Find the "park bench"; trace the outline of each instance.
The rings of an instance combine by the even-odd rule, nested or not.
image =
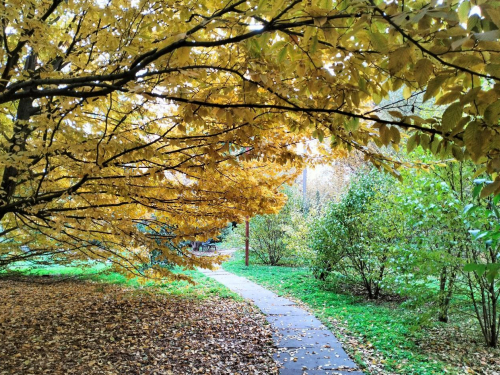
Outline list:
[[[205,242],[202,242],[201,245],[201,251],[208,251],[212,250],[217,251],[216,245],[215,242],[214,243],[212,239],[210,239]]]

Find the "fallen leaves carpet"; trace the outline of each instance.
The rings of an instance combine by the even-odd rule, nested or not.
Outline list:
[[[0,280],[0,374],[187,374],[278,374],[272,357],[273,349],[271,333],[262,315],[253,307],[247,303],[217,297],[205,299],[179,297],[150,291],[129,289],[118,286],[72,281],[48,284]]]

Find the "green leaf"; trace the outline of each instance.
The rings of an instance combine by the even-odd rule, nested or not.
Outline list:
[[[485,67],[485,71],[492,76],[499,78],[500,78],[500,64],[487,64]]]
[[[473,263],[469,263],[464,266],[464,271],[467,272],[475,272],[479,275],[477,276],[482,276],[486,271],[486,265],[479,264]]]
[[[392,110],[388,111],[388,112],[391,116],[399,119],[403,119],[405,116],[399,111]]]
[[[419,134],[415,133],[408,139],[407,144],[407,152],[410,153],[415,149],[418,144],[418,138],[417,140],[418,135]]]
[[[282,63],[284,61],[287,54],[287,47],[289,46],[285,46],[279,51],[277,59],[278,63]]]
[[[477,270],[485,266],[473,263],[469,263],[465,265],[464,266],[464,271],[468,272],[472,272]]]
[[[454,102],[461,97],[461,93],[457,91],[449,91],[443,95],[438,98],[435,103],[437,105],[444,105],[449,104]]]
[[[355,117],[354,117],[345,123],[345,126],[346,130],[350,131],[354,131],[358,129],[359,125],[359,118]]]
[[[426,91],[424,95],[423,100],[424,102],[437,95],[442,85],[448,78],[448,76],[443,75],[439,75],[429,81]]]
[[[369,37],[374,49],[377,51],[382,52],[386,52],[388,48],[387,38],[386,37],[383,33],[373,32],[368,34]]]
[[[441,141],[440,140],[438,137],[434,137],[429,147],[433,155],[437,155],[439,146]]]
[[[253,38],[248,41],[250,53],[251,52],[255,57],[260,56],[261,52],[261,48],[257,39],[255,38]]]
[[[477,56],[471,55],[466,55],[460,54],[454,59],[453,63],[462,67],[468,68],[484,63],[484,60]]]
[[[463,212],[464,214],[471,213],[473,212],[473,208],[475,208],[475,205],[471,203],[469,204],[467,204],[464,208]]]
[[[487,14],[495,25],[500,29],[500,9],[498,9],[491,7],[493,8],[486,9],[486,12]]]
[[[306,27],[306,29],[303,36],[301,41],[301,45],[307,45],[307,44],[311,38],[315,29],[312,27]]]
[[[276,0],[270,3],[274,5],[273,6],[271,10],[272,14],[275,15],[280,11],[283,6],[284,2],[284,0]]]
[[[487,124],[492,126],[494,125],[498,125],[500,114],[500,100],[498,100],[486,107],[484,114],[484,118]]]
[[[500,268],[500,264],[496,263],[491,263],[486,265],[486,269],[489,271],[486,273],[486,277],[488,281],[488,282],[493,283],[495,279],[496,278],[497,278]]]
[[[497,208],[496,205],[493,205],[492,208],[495,215],[495,218],[498,218],[496,219],[500,218],[500,213]]]
[[[463,105],[471,102],[475,100],[477,100],[476,99],[478,95],[481,90],[481,87],[477,87],[469,90],[460,100]]]
[[[390,143],[391,139],[391,136],[389,128],[386,125],[382,125],[379,130],[380,136],[380,138],[383,144],[386,146]]]
[[[496,205],[497,205],[500,200],[500,194],[499,194],[495,196],[493,200],[493,204]]]
[[[339,35],[335,28],[327,24],[322,28],[326,41],[335,46],[337,44],[339,37]]]
[[[393,143],[398,144],[400,143],[400,140],[401,138],[399,130],[394,126],[393,125],[390,129],[390,132]]]
[[[310,52],[313,54],[317,52],[318,46],[318,39],[317,35],[314,35],[311,39],[311,43]]]
[[[325,25],[328,20],[328,18],[326,17],[316,17],[312,20],[314,21],[314,25],[318,27],[323,27],[321,26]]]
[[[482,189],[483,185],[482,184],[478,184],[474,187],[473,192],[473,197],[476,198],[478,197]]]
[[[466,126],[464,134],[464,139],[466,147],[470,154],[473,161],[477,161],[481,156],[483,148],[483,144],[488,141],[481,136],[480,125],[477,121],[472,121]]]
[[[467,21],[467,30],[472,31],[480,31],[478,30],[478,26],[480,26],[481,22],[481,17],[476,14],[474,14],[470,16]]]
[[[422,58],[424,59],[421,59],[415,64],[414,73],[415,78],[419,84],[421,86],[425,85],[428,81],[433,73],[434,66],[432,62],[428,59],[426,58]]]
[[[428,134],[422,134],[420,137],[420,145],[424,150],[428,150],[431,142],[431,139]]]
[[[463,161],[464,159],[464,154],[462,148],[455,145],[452,145],[452,154],[455,159],[459,161]]]
[[[394,51],[389,53],[389,62],[387,67],[391,75],[395,75],[397,73],[407,65],[410,60],[410,52],[408,46],[403,46]]]
[[[471,4],[470,6],[470,1],[463,1],[461,5],[459,6],[458,11],[458,16],[461,24],[462,23],[467,23],[468,17],[470,10]]]
[[[460,103],[453,103],[447,108],[443,114],[442,119],[442,130],[443,134],[448,132],[456,126],[459,121],[462,117],[463,108]]]

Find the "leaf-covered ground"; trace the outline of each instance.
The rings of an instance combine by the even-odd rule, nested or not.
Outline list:
[[[40,283],[0,280],[0,374],[142,374],[278,374],[272,357],[273,349],[271,333],[261,314],[248,303],[215,296],[204,299],[177,296],[170,293],[161,293],[156,289],[135,289],[99,283],[72,281]]]

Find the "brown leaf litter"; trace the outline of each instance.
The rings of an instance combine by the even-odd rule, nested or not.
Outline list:
[[[146,289],[137,290],[111,285],[72,281],[49,284],[40,284],[0,280],[0,374],[121,374],[159,374],[277,374],[277,369],[272,357],[274,350],[271,334],[262,314],[248,303],[219,298],[201,300],[163,294]]]

